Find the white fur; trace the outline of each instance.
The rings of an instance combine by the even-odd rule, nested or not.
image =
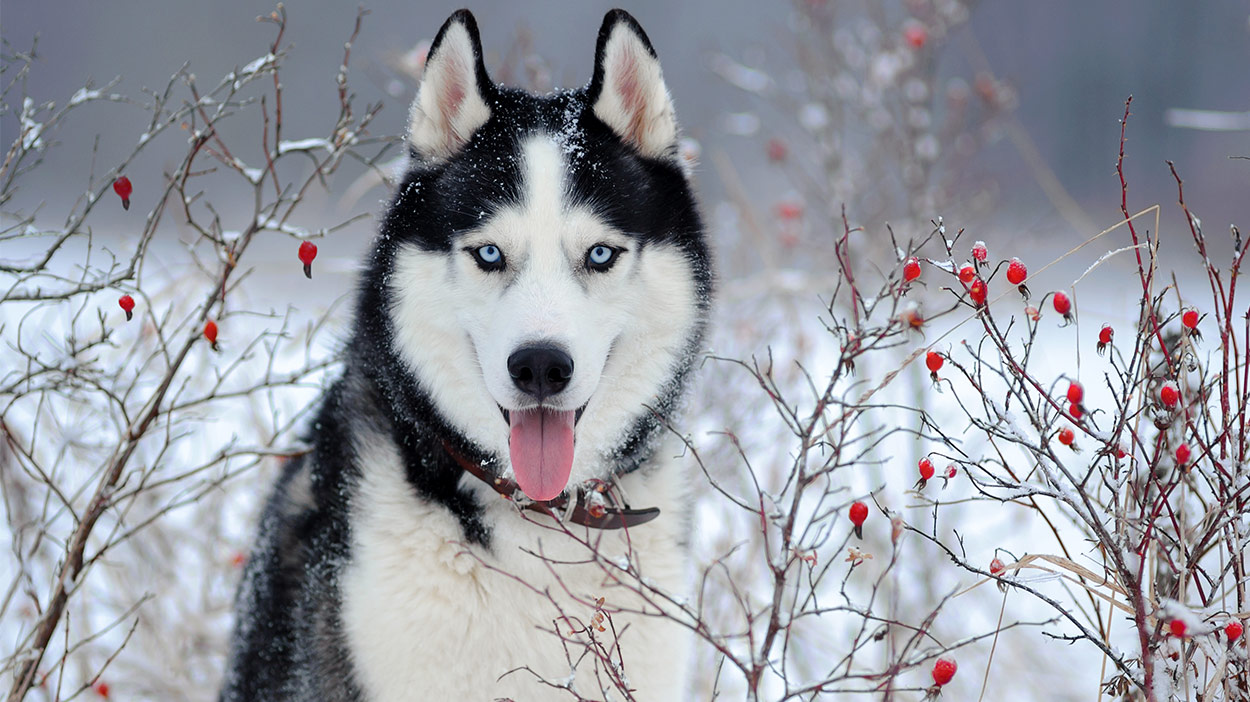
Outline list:
[[[418,93],[410,108],[409,141],[423,157],[435,161],[446,158],[459,150],[490,117],[490,109],[482,97],[476,74],[476,60],[472,40],[467,29],[462,23],[457,22],[450,25],[425,67]]]
[[[352,500],[353,559],[342,580],[344,628],[366,698],[378,702],[511,699],[538,702],[573,699],[569,692],[541,685],[528,671],[507,672],[524,665],[550,681],[568,679],[572,671],[555,627],[567,636],[573,627],[560,618],[589,623],[596,598],[605,597],[605,607],[657,613],[656,606],[642,602],[635,591],[644,590],[637,577],[621,573],[611,565],[626,555],[625,532],[589,532],[606,562],[586,562],[593,554],[563,534],[541,527],[550,519],[527,512],[537,523],[526,522],[512,505],[482,486],[486,522],[492,529],[492,549],[463,544],[460,525],[447,509],[416,499],[405,480],[399,457],[384,437],[359,442],[363,480]],[[626,674],[638,700],[682,700],[691,638],[680,624],[655,616],[621,613],[613,615]],[[681,592],[685,587],[684,553],[677,544],[677,530],[685,527],[677,515],[685,479],[677,465],[667,465],[647,478],[636,472],[622,479],[634,503],[658,506],[671,516],[629,529],[629,537],[642,578],[666,592]],[[582,660],[570,685],[585,698],[603,699],[592,655]],[[567,655],[577,662],[585,648],[571,643]],[[675,452],[667,445],[656,455],[664,461]],[[611,645],[612,629],[596,635]]]
[[[688,261],[678,248],[662,245],[640,246],[584,208],[572,206],[565,199],[564,156],[554,140],[547,136],[532,138],[524,147],[524,196],[518,206],[504,208],[474,232],[463,235],[450,255],[411,248],[399,253],[392,282],[398,301],[393,313],[400,351],[438,408],[469,438],[507,462],[509,428],[498,407],[515,410],[532,404],[515,390],[507,369],[507,357],[523,345],[542,340],[563,345],[574,359],[574,374],[559,406],[564,409],[587,408],[576,427],[572,483],[606,475],[604,463],[647,404],[651,406],[680,359],[698,312],[695,285]],[[601,242],[629,249],[607,273],[590,273],[583,268],[586,250]],[[495,273],[481,271],[465,248],[491,243],[502,249],[508,270]]]
[[[638,571],[629,576],[611,566],[627,554],[625,531],[586,531],[600,556],[556,530],[547,516],[518,510],[470,475],[460,481],[486,505],[482,519],[490,532],[490,549],[464,543],[460,522],[444,507],[419,499],[405,479],[400,457],[385,437],[359,437],[362,483],[351,499],[353,558],[342,578],[344,628],[362,686],[370,700],[569,700],[570,692],[543,686],[529,672],[504,673],[524,665],[551,681],[568,679],[584,648],[563,644],[552,630],[571,631],[561,615],[587,623],[600,596],[607,607],[658,613],[657,605],[640,600],[641,578],[667,592],[682,593],[688,584],[682,540],[686,477],[673,441],[663,441],[648,464],[620,480],[632,506],[661,508],[661,518],[628,530]],[[564,345],[576,364],[564,406],[570,409],[588,403],[576,430],[572,483],[606,475],[606,459],[672,375],[697,318],[697,295],[689,263],[678,248],[661,245],[642,247],[566,197],[564,154],[551,136],[539,136],[523,145],[524,197],[459,238],[451,254],[408,249],[399,252],[391,282],[398,301],[391,311],[401,353],[432,400],[454,426],[501,460],[507,475],[509,429],[496,404],[512,410],[524,402],[513,387],[506,368],[507,355],[525,343],[543,339]],[[613,615],[626,673],[638,700],[682,700],[692,637],[682,626],[664,618],[623,612]],[[599,242],[629,248],[610,272],[585,271],[585,252]],[[508,269],[500,274],[481,271],[465,248],[488,243],[503,250]],[[581,661],[570,685],[585,698],[603,699],[592,655]],[[611,629],[598,635],[611,644]]]
[[[645,156],[656,158],[673,157],[677,138],[677,125],[671,99],[663,79],[660,64],[629,25],[620,21],[611,31],[604,50],[604,82],[602,91],[593,107],[594,114],[617,133],[623,139],[634,146]]]

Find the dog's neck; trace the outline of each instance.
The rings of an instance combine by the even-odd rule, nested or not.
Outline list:
[[[462,469],[488,486],[503,498],[515,503],[519,509],[535,511],[549,516],[559,521],[605,530],[627,528],[646,523],[659,516],[659,508],[631,509],[612,486],[601,480],[592,480],[572,488],[577,496],[571,505],[567,491],[555,499],[548,501],[534,501],[527,498],[514,481],[490,475],[481,464],[466,457],[445,440],[441,444],[445,451]]]

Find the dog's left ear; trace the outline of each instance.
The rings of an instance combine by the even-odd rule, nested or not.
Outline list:
[[[644,156],[652,158],[672,158],[676,157],[677,125],[671,99],[663,79],[658,58],[643,29],[631,15],[623,10],[615,9],[607,12],[598,37],[595,67],[588,94],[593,113],[621,138]]]

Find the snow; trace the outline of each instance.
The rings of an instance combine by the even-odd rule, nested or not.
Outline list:
[[[69,100],[68,105],[73,106],[91,100],[99,99],[101,96],[101,92],[97,90],[90,90],[85,87],[78,90]]]
[[[248,75],[258,71],[275,60],[274,54],[269,53],[254,60],[245,65],[239,72],[243,75]]]
[[[307,138],[307,139],[292,141],[281,141],[278,145],[277,153],[280,155],[295,151],[311,151],[319,149],[323,149],[328,151],[332,149],[332,145],[328,139],[322,138]]]
[[[20,116],[22,145],[24,149],[29,150],[34,149],[38,150],[44,148],[44,143],[41,137],[44,125],[32,118],[35,108],[33,100],[29,97],[24,97]]]

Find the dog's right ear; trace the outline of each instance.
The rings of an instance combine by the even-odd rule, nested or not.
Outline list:
[[[466,9],[461,9],[450,16],[437,34],[429,51],[418,91],[410,110],[408,142],[420,157],[433,161],[445,159],[459,151],[491,116],[488,98],[494,87],[485,69],[479,33],[474,16]]]

